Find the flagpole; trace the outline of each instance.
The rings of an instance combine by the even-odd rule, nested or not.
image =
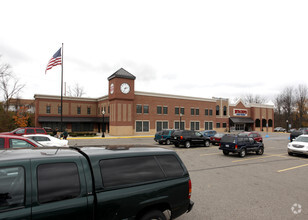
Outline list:
[[[63,42],[62,44],[62,51],[61,66],[61,126],[60,124],[61,128],[61,132],[63,132],[63,56],[64,58],[63,53]]]

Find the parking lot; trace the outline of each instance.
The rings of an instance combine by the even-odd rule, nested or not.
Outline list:
[[[69,139],[69,145],[107,145],[126,144],[151,145],[157,147],[162,147],[175,150],[184,162],[190,174],[193,186],[192,200],[196,203],[191,212],[180,217],[179,220],[194,219],[200,220],[207,219],[308,219],[308,157],[302,156],[298,156],[292,157],[287,154],[288,134],[280,133],[269,133],[269,137],[265,138],[265,133],[262,133],[266,152],[261,156],[254,153],[248,154],[245,158],[241,158],[236,155],[224,156],[217,146],[212,145],[208,148],[202,147],[180,148],[176,148],[172,145],[160,145],[154,142],[152,137],[137,137],[131,138],[119,137],[115,138],[79,139]]]

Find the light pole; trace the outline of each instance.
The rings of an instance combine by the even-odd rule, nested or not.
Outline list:
[[[288,132],[288,120],[286,120],[286,132]]]
[[[102,110],[102,120],[103,118],[102,125],[102,137],[105,137],[104,132],[104,116],[105,112],[106,111]]]
[[[181,131],[181,121],[182,113],[180,113],[180,124],[179,127]]]

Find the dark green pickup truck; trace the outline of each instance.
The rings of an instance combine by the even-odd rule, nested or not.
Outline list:
[[[0,219],[48,219],[57,220],[64,219],[68,220],[91,219],[115,219],[138,219],[142,220],[159,219],[166,220],[166,213],[171,213],[171,220],[191,210],[194,203],[190,200],[191,192],[191,181],[187,170],[177,154],[173,151],[160,148],[132,147],[81,147],[79,148],[52,148],[18,149],[0,150]]]

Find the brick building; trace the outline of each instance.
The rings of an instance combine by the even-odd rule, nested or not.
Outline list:
[[[274,106],[270,105],[256,104],[245,105],[240,99],[234,104],[230,104],[228,99],[220,98],[202,98],[135,91],[134,86],[136,77],[125,70],[121,68],[108,78],[109,88],[108,95],[98,98],[91,98],[63,97],[63,125],[71,132],[85,131],[100,132],[103,130],[112,135],[126,135],[153,134],[157,131],[164,129],[181,129],[206,130],[226,131],[239,130],[273,131],[274,121]],[[61,109],[60,96],[41,95],[35,94],[35,116],[36,126],[60,128],[60,120]]]

